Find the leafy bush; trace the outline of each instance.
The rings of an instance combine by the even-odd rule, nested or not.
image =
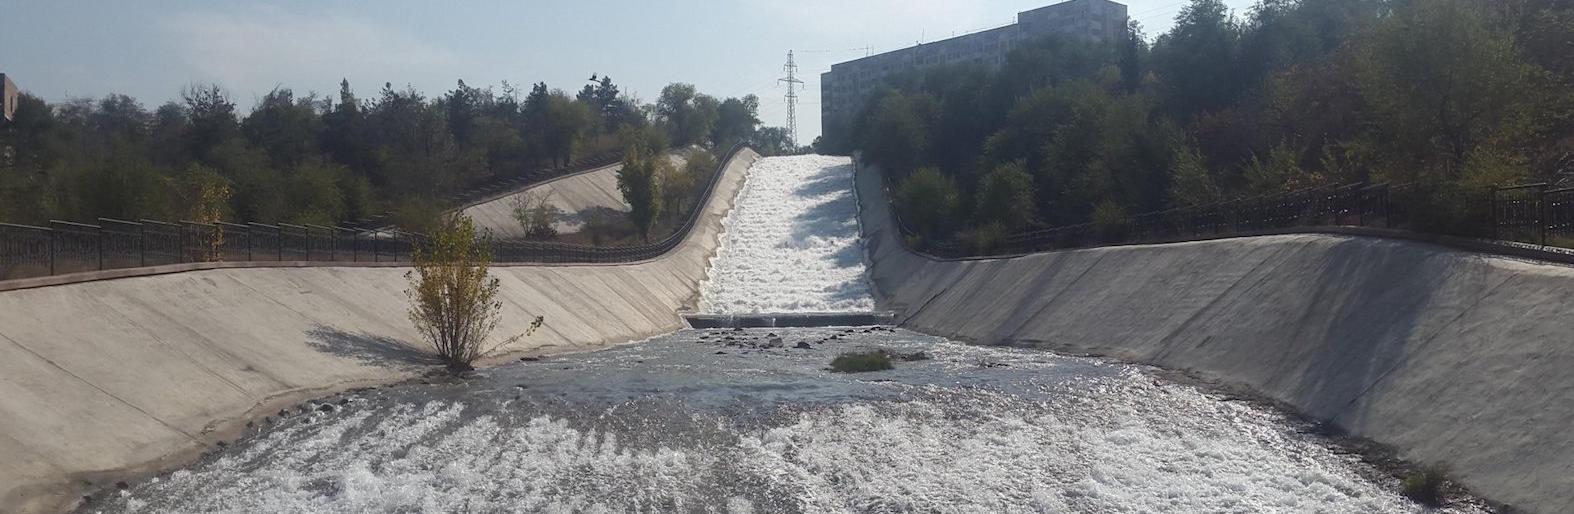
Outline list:
[[[960,193],[955,180],[941,173],[937,168],[927,167],[920,169],[902,181],[895,194],[896,208],[906,222],[926,240],[941,240],[951,224],[957,210]]]
[[[549,239],[557,234],[554,225],[559,218],[561,213],[559,209],[549,203],[551,193],[540,191],[528,191],[514,197],[511,201],[512,210],[511,215],[519,224],[528,239]]]
[[[648,242],[651,227],[664,209],[663,184],[661,178],[669,174],[670,164],[663,154],[636,145],[630,147],[625,154],[624,164],[617,174],[617,185],[624,199],[631,207],[629,218],[638,229],[643,240]]]
[[[475,361],[523,337],[543,324],[543,318],[538,316],[526,333],[508,338],[488,347],[486,340],[501,321],[500,281],[488,274],[492,257],[489,236],[478,236],[474,223],[469,217],[460,214],[445,216],[428,241],[414,252],[414,269],[406,274],[410,286],[406,293],[412,303],[408,317],[426,341],[452,371],[471,370]]]
[[[1092,222],[1095,230],[1102,241],[1115,242],[1124,240],[1131,232],[1133,221],[1131,215],[1117,203],[1106,199],[1094,209]]]
[[[997,167],[983,178],[978,190],[976,204],[976,214],[980,225],[997,224],[1008,233],[1017,232],[1032,225],[1037,222],[1037,209],[1035,203],[1035,188],[1033,179],[1023,162],[1014,162]]]
[[[1403,480],[1403,494],[1414,501],[1432,507],[1440,507],[1444,502],[1444,496],[1443,489],[1447,482],[1447,469],[1441,466],[1429,466],[1413,472]]]
[[[832,372],[847,373],[855,373],[887,370],[894,369],[890,357],[884,351],[877,350],[855,353],[845,353],[836,357],[831,363]]]
[[[997,250],[1002,242],[1009,234],[1005,228],[999,223],[989,223],[962,234],[962,239],[976,255],[991,255]]]

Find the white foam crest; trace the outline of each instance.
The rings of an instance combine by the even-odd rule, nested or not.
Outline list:
[[[734,208],[724,220],[721,244],[701,288],[700,312],[715,314],[822,312],[866,312],[874,309],[874,302],[867,281],[859,229],[850,158],[811,155],[763,158],[752,166]]]
[[[513,406],[463,419],[463,404],[439,401],[394,407],[373,422],[365,410],[314,423],[289,423],[237,454],[141,487],[116,504],[124,512],[943,512],[971,513],[1020,512],[1419,512],[1418,508],[1357,473],[1354,462],[1295,430],[1281,415],[1240,402],[1222,401],[1192,387],[1159,382],[1136,368],[1121,366],[1106,374],[1045,380],[1032,398],[993,389],[930,385],[902,385],[902,399],[801,406],[763,422],[740,428],[732,418],[678,414],[695,433],[644,434],[591,415],[577,422],[543,415],[511,416]],[[1032,368],[1037,353],[961,346],[933,348],[936,355],[987,358]]]

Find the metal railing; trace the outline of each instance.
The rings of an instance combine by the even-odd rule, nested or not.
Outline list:
[[[1473,190],[1428,189],[1412,184],[1399,185],[1358,183],[1323,187],[1138,214],[1116,223],[1087,223],[1031,230],[988,239],[964,240],[956,237],[926,242],[892,203],[889,210],[908,245],[918,252],[942,259],[1018,254],[1112,245],[1198,240],[1297,228],[1332,227],[1375,227],[1465,237],[1507,246],[1539,246],[1547,249],[1574,248],[1574,188],[1554,188],[1540,184]],[[894,198],[890,182],[885,183],[886,199]]]
[[[135,221],[99,218],[96,225],[52,220],[47,227],[0,223],[0,280],[6,280],[102,270],[201,262],[409,262],[413,251],[427,239],[425,235],[391,229],[368,230],[334,226],[221,222],[212,224],[189,221],[174,223],[144,219]],[[495,263],[617,263],[643,261],[658,257],[679,246],[698,223],[732,159],[747,146],[739,143],[728,150],[707,182],[698,201],[673,233],[656,242],[625,246],[596,246],[524,240],[491,240]]]
[[[463,207],[479,201],[506,194],[559,178],[615,164],[621,161],[621,154],[617,152],[607,152],[573,160],[568,165],[560,167],[533,169],[519,175],[485,181],[442,198],[444,204],[457,207]],[[390,214],[383,213],[351,223],[355,228],[369,229],[387,224]]]

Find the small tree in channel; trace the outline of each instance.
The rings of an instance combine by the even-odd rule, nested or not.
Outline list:
[[[502,304],[499,298],[500,280],[489,275],[492,254],[489,236],[478,234],[473,221],[467,216],[456,214],[444,218],[425,244],[419,245],[413,253],[414,269],[406,274],[410,286],[406,292],[411,302],[409,317],[427,343],[452,371],[469,371],[477,360],[528,335],[543,324],[544,319],[538,315],[526,333],[509,337],[490,345],[486,341],[502,320]]]

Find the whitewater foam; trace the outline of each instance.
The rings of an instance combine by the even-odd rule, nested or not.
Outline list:
[[[870,312],[875,306],[866,274],[853,187],[853,169],[850,158],[809,155],[760,159],[750,169],[733,211],[724,220],[720,246],[702,285],[699,312],[709,314],[799,313],[808,312]]]
[[[714,345],[690,332],[647,343],[455,385],[450,393],[415,387],[386,398],[353,402],[341,412],[309,412],[240,444],[205,464],[135,487],[102,507],[113,512],[774,512],[1311,512],[1348,513],[1424,511],[1361,472],[1359,459],[1334,451],[1278,414],[1249,404],[1219,399],[1193,387],[1162,382],[1140,368],[1017,350],[962,346],[902,333],[870,342],[902,351],[924,351],[933,359],[903,364],[877,381],[819,371],[824,358],[812,351],[786,349],[751,356],[713,355]],[[816,341],[837,331],[804,331],[777,334]],[[512,385],[524,377],[539,377],[522,390]],[[602,393],[628,400],[601,403]],[[586,368],[603,372],[580,380]]]

